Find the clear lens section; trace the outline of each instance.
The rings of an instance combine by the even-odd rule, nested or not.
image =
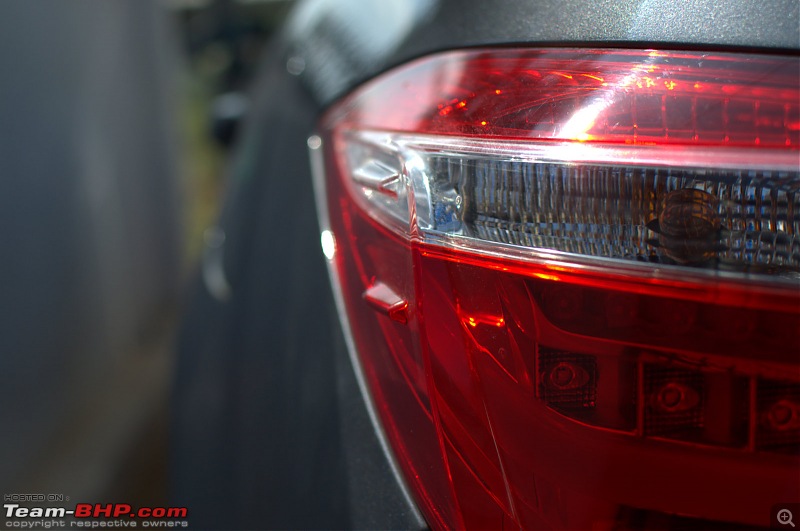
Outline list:
[[[354,185],[359,188],[368,208],[381,218],[389,216],[396,227],[410,229],[410,213],[415,211],[415,221],[425,238],[449,246],[464,238],[591,257],[606,258],[800,279],[800,173],[795,169],[726,169],[723,161],[714,161],[719,167],[684,166],[565,160],[562,146],[530,145],[514,157],[455,151],[429,151],[412,137],[369,133],[350,138],[346,148]],[[381,189],[376,178],[365,185],[362,168],[381,168],[382,180],[392,182],[392,190]],[[593,149],[597,158],[614,158],[615,148]]]
[[[353,185],[359,190],[360,194],[376,211],[380,211],[385,221],[397,227],[407,227],[410,217],[407,180],[404,178],[402,160],[392,151],[378,148],[365,142],[353,142],[348,144],[345,155],[352,173]]]
[[[437,159],[432,161],[434,180],[446,180],[460,193],[469,206],[464,212],[465,234],[485,240],[585,255],[673,264],[689,264],[705,267],[764,273],[796,273],[800,268],[800,241],[796,235],[800,221],[793,213],[800,208],[798,173],[687,170],[683,169],[522,163],[490,161]]]

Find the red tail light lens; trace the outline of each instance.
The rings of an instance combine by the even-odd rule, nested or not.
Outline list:
[[[430,524],[437,528],[624,529],[680,517],[680,525],[726,522],[741,525],[768,525],[771,505],[798,500],[800,426],[800,64],[796,58],[678,52],[552,49],[453,52],[417,61],[370,82],[327,114],[313,148],[318,172],[317,189],[325,246],[345,322],[370,396],[403,475]]]

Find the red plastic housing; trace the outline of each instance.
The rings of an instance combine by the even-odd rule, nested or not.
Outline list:
[[[800,225],[794,205],[800,186],[796,161],[800,137],[800,63],[794,58],[625,50],[484,50],[448,53],[417,61],[378,78],[332,109],[321,124],[325,179],[317,183],[322,224],[336,245],[328,250],[335,286],[372,401],[403,476],[430,525],[438,529],[708,529],[711,525],[768,526],[772,505],[800,501],[800,292],[796,277],[773,279],[711,271],[598,261],[545,249],[517,250],[472,236],[426,228],[416,214],[419,189],[412,186],[408,159],[395,176],[379,161],[380,184],[361,194],[371,174],[350,166],[350,133],[365,131],[503,141],[561,142],[663,146],[666,160],[681,153],[673,148],[714,151],[714,159],[744,148],[772,152],[789,201],[775,230],[794,233]],[[396,184],[409,187],[407,226],[383,212],[398,195]],[[373,192],[386,198],[372,203]]]
[[[453,52],[422,59],[392,71],[390,83],[385,77],[367,85],[335,111],[341,130],[350,124],[361,129],[372,129],[480,137],[485,138],[567,140],[637,144],[800,148],[800,95],[797,87],[798,63],[796,58],[733,54],[637,50],[513,49]]]

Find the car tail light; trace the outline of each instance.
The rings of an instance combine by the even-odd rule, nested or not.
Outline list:
[[[311,141],[324,246],[357,368],[405,480],[431,526],[438,528],[541,528],[568,529],[705,528],[713,522],[769,526],[770,505],[798,500],[800,429],[800,65],[795,57],[624,50],[504,49],[451,52],[422,59],[384,74],[330,109]]]

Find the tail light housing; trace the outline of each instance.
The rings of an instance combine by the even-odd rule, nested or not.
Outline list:
[[[310,143],[325,252],[356,369],[408,488],[433,528],[631,529],[710,524],[767,525],[772,504],[798,501],[800,422],[800,65],[795,57],[639,50],[504,49],[449,52],[419,60],[380,76],[331,108]]]

